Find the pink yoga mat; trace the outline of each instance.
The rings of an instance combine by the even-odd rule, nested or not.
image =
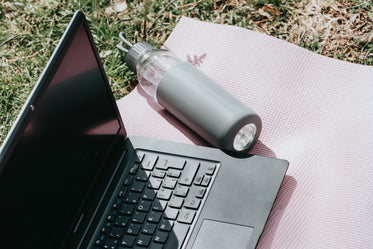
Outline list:
[[[344,62],[319,55],[281,40],[263,34],[232,26],[206,23],[187,18],[182,18],[164,46],[175,53],[179,58],[190,61],[206,74],[259,114],[263,121],[263,130],[259,141],[250,153],[286,159],[291,163],[269,219],[257,248],[373,248],[373,68]],[[118,101],[119,106],[128,134],[208,146],[203,140],[151,100],[150,101],[138,86],[132,93]]]

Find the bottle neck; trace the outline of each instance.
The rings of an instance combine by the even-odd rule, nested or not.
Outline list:
[[[136,67],[138,80],[144,91],[148,93],[150,96],[155,97],[157,88],[161,80],[167,72],[168,70],[181,61],[177,58],[172,53],[167,50],[153,50],[143,55],[139,60]]]

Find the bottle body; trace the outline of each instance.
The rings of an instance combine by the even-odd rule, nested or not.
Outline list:
[[[232,151],[244,151],[248,149],[259,136],[261,129],[261,121],[258,115],[253,111],[243,104],[188,62],[182,62],[177,64],[168,71],[161,80],[156,91],[156,98],[159,103],[180,120],[211,144],[222,149]],[[241,131],[241,129],[250,123],[256,130]]]
[[[183,62],[178,59],[170,52],[166,50],[150,50],[137,59],[136,69],[139,82],[145,92],[156,99],[158,103],[212,145],[224,150],[235,151],[247,151],[255,142],[259,136],[262,125],[260,117],[253,111],[238,100],[191,64],[187,62]]]

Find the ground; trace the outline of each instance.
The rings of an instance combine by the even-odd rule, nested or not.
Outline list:
[[[270,0],[249,1],[237,0],[175,0],[157,1],[153,0],[133,1],[126,0],[110,1],[58,1],[54,0],[48,1],[0,1],[0,144],[2,143],[27,97],[51,55],[74,12],[79,9],[86,14],[112,88],[117,99],[123,97],[135,87],[137,83],[135,75],[129,71],[124,62],[124,55],[114,47],[119,42],[118,33],[123,30],[131,42],[146,40],[158,47],[164,42],[182,16],[187,16],[210,22],[234,25],[264,33],[298,45],[320,54],[354,63],[373,65],[373,0]]]

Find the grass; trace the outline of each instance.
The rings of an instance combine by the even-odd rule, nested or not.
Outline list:
[[[131,1],[127,0],[125,9],[123,0],[109,1],[99,1],[95,0],[83,1],[72,0],[68,1],[47,0],[37,1],[4,1],[0,2],[0,144],[2,143],[24,102],[37,80],[75,11],[81,9],[86,15],[116,99],[121,98],[133,89],[137,83],[135,75],[129,71],[124,62],[124,55],[114,47],[119,42],[118,33],[124,30],[128,39],[134,43],[141,40],[146,40],[156,46],[163,44],[182,16],[187,16],[209,22],[229,24],[258,31],[296,44],[323,55],[360,64],[373,65],[373,9],[371,0],[262,0],[254,1],[232,0],[173,0],[161,1],[155,0]],[[123,11],[117,11],[119,6]]]

